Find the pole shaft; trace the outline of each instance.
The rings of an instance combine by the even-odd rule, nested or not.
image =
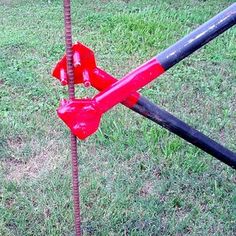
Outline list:
[[[181,39],[171,46],[156,56],[156,58],[164,68],[166,70],[167,70],[200,48],[236,24],[236,2],[218,14]]]
[[[199,148],[218,159],[236,170],[236,154],[208,137],[177,118],[166,111],[160,108],[156,105],[144,97],[140,97],[137,104],[131,109],[149,119],[160,125],[166,129],[177,135],[195,146]]]

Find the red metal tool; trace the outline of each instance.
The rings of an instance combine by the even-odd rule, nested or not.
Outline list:
[[[151,81],[164,72],[164,68],[159,64],[155,57],[127,75],[123,79],[118,81],[107,88],[91,99],[83,99],[63,100],[60,105],[59,109],[57,111],[59,116],[69,127],[76,136],[81,139],[84,139],[92,134],[97,130],[99,126],[100,120],[103,114],[110,109],[115,105],[120,102],[124,101],[128,96],[144,86]],[[92,75],[89,70],[87,70],[88,75]]]
[[[152,59],[142,65],[128,74],[122,79],[109,86],[103,91],[91,99],[77,99],[63,100],[58,110],[58,115],[69,127],[78,138],[83,139],[94,133],[98,128],[100,121],[102,115],[118,103],[124,101],[132,94],[133,98],[131,100],[134,106],[139,95],[135,92],[176,64],[183,59],[188,56],[211,40],[216,37],[235,24],[236,20],[235,14],[236,4],[233,4],[228,8],[180,40]],[[74,65],[78,68],[77,83],[87,83],[87,85],[93,81],[95,77],[94,75],[100,70],[96,66],[93,52],[84,46],[80,48],[85,52],[81,53],[74,53]],[[59,69],[55,70],[53,74],[61,80],[62,84],[66,84],[66,76],[63,69],[58,65]],[[99,82],[108,81],[109,77],[104,72],[104,79]],[[84,60],[85,64],[81,61],[83,57],[88,59]]]
[[[81,139],[84,139],[96,131],[99,126],[100,121],[101,117],[104,112],[104,107],[98,108],[97,103],[94,99],[73,99],[67,100],[63,99],[60,104],[60,106],[57,111],[60,118],[65,122],[75,135]],[[86,86],[92,84],[92,86],[101,91],[105,89],[116,82],[118,81],[113,77],[101,69],[96,67],[96,63],[93,51],[84,45],[79,42],[73,46],[75,83],[80,84],[82,83]],[[59,79],[62,85],[67,85],[68,81],[67,74],[65,73],[67,65],[66,64],[66,57],[64,56],[57,64],[55,68],[52,73],[55,78]],[[123,103],[128,107],[133,107],[137,102],[140,96],[138,92],[133,92]]]
[[[102,114],[118,103],[121,102],[134,111],[144,116],[174,133],[232,167],[236,169],[236,154],[232,152],[183,122],[167,112],[159,108],[136,92],[140,88],[144,86],[183,59],[235,24],[236,24],[236,3],[231,6],[167,49],[146,63],[134,70],[119,81],[101,69],[97,67],[93,51],[80,43],[78,43],[72,47],[70,7],[70,0],[64,0],[65,31],[66,47],[66,54],[56,66],[53,72],[53,76],[60,80],[62,85],[68,85],[69,91],[69,100],[62,100],[58,110],[58,114],[71,130],[71,151],[72,161],[73,183],[74,210],[76,235],[81,235],[80,218],[79,184],[78,179],[78,168],[76,136],[82,139],[87,137],[96,131],[99,125]],[[102,92],[91,99],[75,99],[74,84],[82,83],[87,87],[91,85]]]
[[[136,112],[160,125],[170,131],[204,151],[222,161],[231,167],[236,168],[236,154],[226,148],[203,134],[199,131],[190,126],[156,105],[151,102],[146,98],[135,92],[128,97],[122,104]],[[98,90],[101,91],[103,90],[117,81],[117,79],[103,70],[97,67],[93,67],[89,72],[91,85]],[[65,70],[65,64],[61,61],[66,59],[64,57],[57,65],[53,72],[53,73],[57,79],[61,80],[60,75],[60,70]],[[81,53],[80,49],[84,52],[88,51],[88,55],[90,54],[91,50],[82,44],[78,43],[79,45],[73,47],[73,54]],[[82,78],[82,74],[81,70],[78,66],[74,66],[74,73],[79,75],[79,70],[81,74],[80,77]],[[68,121],[67,123],[74,122],[74,120],[77,120],[77,117],[72,117],[72,121]],[[82,83],[83,79],[76,79],[78,83]],[[67,84],[67,78],[63,81]],[[90,59],[95,61],[94,57]],[[72,105],[74,103],[71,101]],[[76,114],[77,116],[80,114]]]

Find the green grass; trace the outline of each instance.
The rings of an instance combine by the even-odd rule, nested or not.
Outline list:
[[[82,229],[85,235],[236,235],[236,207],[235,172],[225,165],[160,127],[119,105],[104,116],[101,127],[97,133],[86,141],[78,143],[80,168]],[[67,98],[67,90],[51,77],[50,71],[64,52],[62,1],[0,0],[0,162],[0,235],[74,235],[71,190],[71,174],[69,150],[69,133],[67,129],[57,117],[55,112],[60,98]],[[79,40],[95,50],[99,65],[119,78],[136,66],[153,56],[232,3],[228,0],[188,1],[156,0],[112,1],[98,0],[88,1],[73,1],[73,23],[74,41]],[[146,88],[142,89],[142,94],[211,137],[235,151],[236,107],[236,32],[233,28],[184,61]],[[88,91],[78,86],[77,90],[78,96],[85,96]],[[88,94],[95,94],[92,89]]]

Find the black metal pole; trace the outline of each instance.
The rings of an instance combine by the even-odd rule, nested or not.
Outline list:
[[[215,157],[221,161],[235,169],[236,169],[236,154],[211,139],[203,134],[167,112],[161,109],[150,101],[141,96],[133,110],[139,113],[158,124],[179,136],[189,142]],[[177,42],[156,56],[157,59],[166,71],[167,70],[186,57],[225,31],[236,24],[236,2],[226,9]]]
[[[236,153],[233,152],[224,147],[208,137],[177,118],[166,111],[160,108],[156,105],[144,97],[140,97],[137,104],[131,109],[145,117],[153,121],[158,124],[192,144],[218,159],[236,170]]]
[[[167,70],[195,51],[200,48],[207,43],[218,36],[231,27],[236,24],[236,2],[218,14],[181,39],[171,46],[156,56],[157,61],[161,64],[164,69]]]
[[[144,97],[140,97],[137,104],[131,109],[144,116],[165,128],[201,149],[233,168],[236,169],[236,154],[211,139],[203,134],[167,112],[161,109]],[[156,56],[157,61],[161,64],[164,69],[167,70],[189,55],[228,29],[236,24],[236,2],[230,6],[186,36]]]

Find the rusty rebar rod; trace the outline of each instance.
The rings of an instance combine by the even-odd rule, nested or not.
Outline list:
[[[67,67],[67,73],[69,78],[68,83],[68,90],[69,98],[71,99],[75,98],[74,77],[73,57],[72,44],[72,36],[71,15],[71,7],[70,0],[64,0],[64,14],[65,36],[66,49]],[[74,214],[75,228],[76,236],[80,236],[81,234],[81,230],[80,209],[80,204],[79,183],[79,170],[78,165],[77,144],[77,139],[75,135],[71,132],[70,136],[71,144],[71,151],[72,173],[72,180],[73,194],[74,210]]]

